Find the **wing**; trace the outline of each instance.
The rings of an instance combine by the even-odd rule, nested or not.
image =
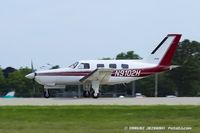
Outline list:
[[[100,81],[100,84],[104,84],[104,83],[108,82],[109,78],[110,79],[113,69],[97,68],[99,69],[96,69],[86,76],[79,80],[84,83],[88,81],[92,81],[96,80]]]

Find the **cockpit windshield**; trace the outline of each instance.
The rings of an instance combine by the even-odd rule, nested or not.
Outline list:
[[[69,67],[74,69],[79,63],[80,62],[76,62],[71,65]]]

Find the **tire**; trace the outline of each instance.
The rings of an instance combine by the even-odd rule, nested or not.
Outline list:
[[[92,97],[95,99],[99,98],[99,94],[98,92],[96,96],[93,90],[92,94]]]
[[[86,97],[90,97],[90,92],[88,91],[83,91],[83,96]]]

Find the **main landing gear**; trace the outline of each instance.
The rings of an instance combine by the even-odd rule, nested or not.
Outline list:
[[[49,98],[50,97],[49,90],[45,88],[44,91],[44,96],[45,98]]]
[[[98,98],[99,97],[99,93],[95,93],[95,91],[93,90],[89,91],[83,91],[83,96],[89,98],[87,97],[91,97],[90,96],[94,98]]]
[[[93,81],[92,82],[92,87],[93,91],[92,96],[94,98],[98,98],[99,96],[99,88],[100,82],[97,80]]]
[[[99,96],[99,88],[100,82],[97,80],[93,81],[92,80],[90,85],[89,83],[84,85],[84,89],[83,94],[84,97],[88,97],[92,96],[94,98],[98,98]],[[91,84],[92,86],[92,91],[91,88]]]
[[[84,90],[83,92],[83,96],[86,97],[90,97],[90,91]]]

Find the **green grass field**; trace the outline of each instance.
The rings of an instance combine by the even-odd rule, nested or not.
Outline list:
[[[4,107],[0,107],[0,133],[122,133],[139,132],[141,133],[146,132],[150,133],[157,132],[155,133],[164,132],[176,132],[174,133],[183,132],[181,133],[189,132],[200,133],[200,106],[8,106]],[[192,127],[192,130],[186,131],[172,131],[168,130],[156,131],[145,131],[127,130],[126,127],[130,127],[143,126],[147,127],[148,126],[162,126],[166,127],[171,126],[181,126],[183,127],[188,126]]]

